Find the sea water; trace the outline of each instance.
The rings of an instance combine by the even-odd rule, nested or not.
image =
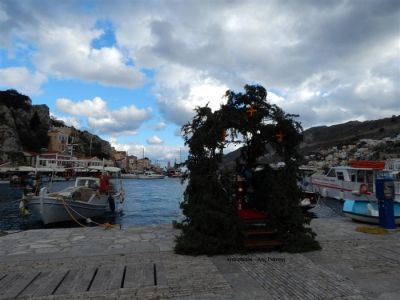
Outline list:
[[[170,224],[174,220],[180,220],[182,216],[179,205],[183,200],[183,193],[187,184],[182,184],[180,178],[166,178],[164,179],[149,179],[145,180],[131,179],[116,180],[115,184],[118,188],[121,182],[125,193],[125,200],[122,206],[122,212],[108,213],[102,217],[93,219],[101,223],[109,222],[115,224],[121,224],[121,226],[143,225],[166,224]],[[44,226],[39,220],[32,217],[22,218],[19,214],[19,200],[22,196],[23,191],[23,187],[6,184],[0,184],[0,230],[20,230],[40,228],[68,227],[79,226],[73,222],[66,222]],[[74,181],[63,181],[61,182],[52,182],[51,191],[58,191],[74,184]]]

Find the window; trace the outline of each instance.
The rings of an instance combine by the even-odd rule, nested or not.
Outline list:
[[[360,170],[358,171],[357,172],[357,182],[364,182],[365,176],[365,172],[364,170]]]
[[[327,177],[336,177],[336,173],[335,169],[332,169],[328,172]]]
[[[373,173],[373,172],[374,171],[370,170],[368,171],[367,172],[367,183],[373,183],[373,176],[374,178]]]
[[[337,173],[337,178],[338,180],[342,180],[343,181],[344,180],[344,176],[343,172],[337,172],[336,175]]]

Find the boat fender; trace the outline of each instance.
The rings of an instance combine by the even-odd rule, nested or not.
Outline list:
[[[328,195],[326,187],[325,189],[324,187],[321,191],[321,196],[324,198],[326,198]]]
[[[367,185],[363,183],[363,184],[360,185],[359,194],[366,194],[368,193],[368,189]]]
[[[22,198],[19,204],[19,208],[20,214],[22,217],[26,217],[25,216],[29,215],[29,212],[27,208],[26,209],[26,205],[25,201],[26,201],[23,197],[23,200]]]
[[[109,205],[109,209],[110,207],[111,212],[115,212],[115,203],[114,198],[110,195],[109,195],[108,199]]]

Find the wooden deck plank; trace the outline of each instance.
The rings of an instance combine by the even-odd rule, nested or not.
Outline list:
[[[44,271],[46,272],[41,272],[37,279],[31,283],[19,296],[20,297],[32,297],[37,289],[44,285],[45,284],[50,280],[50,277],[51,271]]]
[[[40,272],[35,271],[37,272],[29,272],[23,273],[21,277],[11,283],[8,287],[4,289],[4,293],[2,293],[2,297],[7,299],[8,298],[14,298],[18,296],[35,280],[36,280],[40,273]]]
[[[55,291],[54,295],[57,295],[70,294],[73,287],[73,286],[77,284],[75,282],[80,278],[79,276],[80,272],[85,272],[81,269],[71,269],[67,276],[66,276],[64,280],[57,290]]]
[[[166,286],[168,283],[166,275],[166,273],[164,265],[161,263],[156,263],[157,282],[157,285],[160,286]]]
[[[121,265],[116,265],[111,267],[111,277],[108,284],[106,289],[109,290],[113,290],[121,288],[122,278],[123,277],[124,265],[120,264]]]
[[[95,272],[96,272],[97,267],[88,267],[79,272],[79,274],[74,283],[75,283],[71,290],[71,293],[78,292],[76,293],[88,291],[87,290]]]
[[[104,266],[104,265],[99,267],[98,271],[94,280],[90,288],[90,291],[98,291],[107,290],[112,274],[112,266]]]
[[[0,299],[6,298],[2,296],[13,283],[23,276],[21,273],[10,273],[1,281],[0,282]]]
[[[142,286],[153,286],[155,285],[154,280],[154,263],[146,263],[141,265],[143,269],[143,275]]]
[[[142,286],[143,280],[143,268],[141,264],[129,264],[127,265],[126,266],[126,271],[124,283],[124,288],[137,288],[141,286]]]
[[[63,268],[52,271],[47,278],[47,282],[44,282],[44,284],[38,288],[37,288],[33,294],[34,297],[46,296],[50,296],[64,278],[68,271],[68,269]]]

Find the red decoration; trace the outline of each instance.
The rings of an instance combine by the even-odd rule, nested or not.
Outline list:
[[[246,111],[249,115],[249,117],[253,117],[253,114],[257,112],[257,110],[252,107],[249,107]]]
[[[281,130],[276,134],[276,137],[278,142],[282,142],[284,138],[284,136],[285,136]]]
[[[222,140],[225,141],[226,139],[226,137],[230,136],[227,134],[227,130],[223,130],[222,135]]]

